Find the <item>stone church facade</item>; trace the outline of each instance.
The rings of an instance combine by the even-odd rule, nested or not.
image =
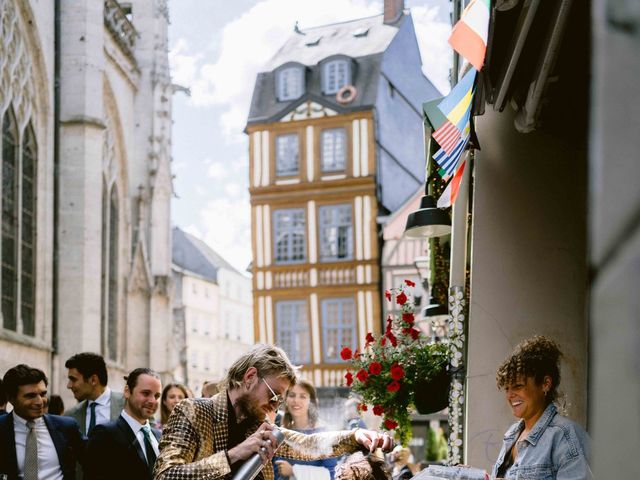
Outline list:
[[[121,389],[123,374],[138,366],[149,366],[168,376],[177,360],[172,353],[170,200],[172,192],[170,164],[172,87],[169,71],[167,49],[168,8],[166,0],[136,0],[128,2],[85,0],[0,0],[0,124],[2,131],[0,274],[1,309],[0,334],[0,373],[20,362],[43,368],[51,378],[50,392],[59,393],[67,400],[65,359],[77,352],[90,351],[101,353],[109,364],[111,388]]]

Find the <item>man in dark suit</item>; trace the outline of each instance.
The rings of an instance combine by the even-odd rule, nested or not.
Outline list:
[[[73,419],[44,413],[47,402],[47,377],[41,370],[24,365],[19,365],[7,371],[3,380],[8,399],[14,408],[11,414],[0,416],[0,475],[5,474],[8,480],[51,480],[56,479],[75,480],[76,461],[83,462],[86,439],[79,429],[77,422]]]
[[[74,396],[79,403],[65,412],[64,415],[75,418],[79,425],[82,432],[88,435],[91,429],[96,425],[117,419],[124,406],[124,398],[122,392],[114,392],[109,389],[107,368],[103,357],[97,354],[84,352],[74,355],[66,361],[65,366],[68,370],[68,379],[67,388],[71,390]]]
[[[150,427],[149,419],[153,418],[159,404],[162,388],[158,374],[147,368],[137,368],[128,375],[124,391],[125,407],[118,419],[95,427],[91,432],[87,450],[87,459],[84,480],[153,480],[153,470],[158,453],[158,446],[160,431]]]
[[[3,386],[3,382],[0,378],[0,416],[8,414],[7,413],[6,409],[7,403],[7,398],[5,390]]]

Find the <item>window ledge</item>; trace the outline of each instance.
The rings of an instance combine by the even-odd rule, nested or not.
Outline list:
[[[9,330],[0,327],[0,340],[6,340],[12,343],[15,343],[34,348],[51,352],[52,350],[51,345],[42,339],[41,338],[33,337],[22,334]]]

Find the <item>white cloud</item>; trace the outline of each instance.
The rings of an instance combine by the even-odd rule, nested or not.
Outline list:
[[[203,230],[203,234],[199,236],[218,253],[240,271],[244,271],[252,259],[251,244],[250,208],[248,196],[246,194],[236,198],[220,198],[209,201],[200,213],[200,224]]]
[[[191,104],[202,107],[218,106],[224,109],[219,121],[227,139],[232,143],[244,141],[242,130],[246,122],[249,105],[256,77],[261,68],[275,53],[292,33],[294,24],[297,20],[303,28],[377,14],[382,11],[382,0],[325,0],[321,2],[313,0],[263,0],[224,27],[219,38],[219,56],[215,61],[207,63],[201,55],[191,52],[187,42],[178,40],[170,55],[176,83],[180,78],[191,90]]]
[[[451,31],[451,26],[448,20],[442,20],[443,16],[439,6],[421,6],[412,8],[412,15],[423,63],[423,72],[444,95],[450,91],[449,76],[449,70],[452,60],[452,50],[448,43],[448,38]]]
[[[220,162],[214,162],[210,163],[207,171],[207,175],[211,178],[216,179],[223,179],[228,175],[228,171],[226,167]]]

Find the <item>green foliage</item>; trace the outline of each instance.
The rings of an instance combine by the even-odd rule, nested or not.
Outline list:
[[[450,356],[450,344],[446,341],[432,342],[415,326],[414,305],[413,299],[406,295],[405,288],[414,286],[413,282],[406,280],[404,285],[386,292],[387,299],[396,302],[401,308],[401,314],[387,319],[384,335],[375,336],[371,333],[367,334],[365,352],[352,352],[347,347],[341,351],[343,360],[350,360],[351,365],[345,377],[347,385],[362,398],[363,403],[358,406],[359,410],[366,411],[370,406],[374,414],[383,417],[383,429],[395,431],[395,435],[402,445],[407,445],[411,437],[411,423],[410,418],[417,386],[434,377],[448,365]]]

